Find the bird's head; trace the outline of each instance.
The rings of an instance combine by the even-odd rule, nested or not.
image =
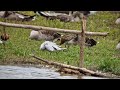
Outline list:
[[[87,38],[86,36],[85,41],[85,43],[89,46],[93,46],[97,44],[97,42],[93,39]]]
[[[58,33],[54,33],[53,35],[54,39],[62,37],[60,36],[62,35]]]

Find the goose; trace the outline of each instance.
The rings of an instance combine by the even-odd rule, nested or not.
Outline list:
[[[38,15],[43,16],[51,16],[64,15],[69,15],[65,13],[57,13],[53,11],[32,11]]]
[[[75,17],[71,15],[59,13],[48,13],[40,11],[36,11],[38,12],[34,12],[40,15],[41,16],[45,17],[46,19],[53,20],[57,19],[63,22],[76,22],[80,21],[78,17],[76,15]]]
[[[9,35],[5,33],[1,35],[1,40],[3,41],[7,41],[9,39]]]
[[[5,11],[0,11],[0,17],[1,19],[4,15]]]
[[[120,50],[120,40],[116,46],[116,50]]]
[[[77,33],[76,35],[70,34],[66,34],[64,35],[59,39],[60,41],[60,45],[65,44],[65,48],[66,46],[67,45],[72,45],[70,44],[77,45],[78,45],[80,40],[80,37]],[[97,40],[96,42],[94,39],[86,37],[85,40],[85,46],[91,47],[97,44]]]
[[[70,15],[73,11],[53,11],[56,13],[62,13]]]
[[[22,14],[14,11],[1,11],[0,13],[0,17],[12,20],[25,21],[30,21],[35,20],[35,17],[36,15],[31,16]]]
[[[75,12],[77,12],[75,11],[53,11],[56,13],[61,13],[69,15],[71,15]],[[76,11],[78,12],[83,13],[85,15],[91,15],[96,13],[97,11]]]
[[[58,51],[67,49],[65,48],[60,48],[62,47],[53,42],[49,41],[46,41],[42,43],[40,47],[40,50],[44,50],[53,51],[57,51],[58,49]]]
[[[75,46],[78,42],[78,35],[70,34],[67,34],[63,35],[60,39],[60,45],[64,44],[65,42],[65,46],[67,44],[75,44]]]
[[[54,11],[51,11],[52,13],[48,13],[48,12],[43,12],[43,11],[34,11],[34,13],[36,13],[41,16],[45,17],[46,19],[49,19],[49,20],[54,20],[54,19],[57,19],[63,22],[79,22],[80,21],[80,17],[79,17],[82,12],[84,15],[88,16],[88,15],[91,15],[97,12],[96,11],[55,11],[55,12]],[[56,12],[58,12],[56,13]],[[54,12],[54,13],[53,13]],[[68,13],[69,13],[69,14]]]
[[[86,37],[85,40],[85,45],[89,47],[91,47],[97,44],[98,43],[100,43],[91,38]]]
[[[9,39],[9,35],[5,33],[1,35],[0,38],[0,44],[3,44],[5,47],[5,42]]]
[[[38,31],[32,30],[30,34],[29,38],[33,40],[45,40],[52,41],[56,39],[61,37],[61,34],[58,33],[53,31],[41,30]]]
[[[82,17],[82,13],[84,15],[87,20],[87,17],[96,13],[98,11],[74,11],[73,13],[72,11],[72,16],[76,17],[76,16],[80,18],[81,20]]]

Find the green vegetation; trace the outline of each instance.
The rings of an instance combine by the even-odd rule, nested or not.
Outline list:
[[[95,36],[91,38],[93,38],[99,42],[97,45],[91,48],[85,48],[85,59],[84,64],[86,68],[94,70],[100,70],[106,72],[110,72],[115,74],[120,75],[120,51],[116,51],[115,48],[117,44],[120,39],[120,25],[115,25],[115,21],[119,15],[120,14],[116,14],[106,11],[104,12],[99,12],[96,14],[89,17],[87,23],[87,31],[102,32],[109,32],[109,34],[107,37],[103,37]],[[36,55],[42,57],[42,58],[58,62],[65,63],[76,66],[79,66],[79,46],[70,46],[70,48],[64,51],[52,52],[45,51],[41,51],[39,48],[41,44],[44,41],[39,41],[31,40],[29,39],[29,35],[31,30],[27,29],[15,28],[10,27],[6,27],[6,31],[10,36],[10,38],[6,44],[6,46],[5,50],[2,44],[0,44],[0,62],[1,64],[6,63],[13,63],[18,62],[29,63],[33,63],[35,64],[39,62],[31,57],[30,58],[30,54],[34,52],[35,54]],[[46,26],[58,28],[72,29],[76,30],[80,30],[82,24],[78,23],[67,22],[69,23],[60,22],[59,20],[47,20],[43,17],[39,16],[38,15],[35,21],[27,22],[22,22],[7,20],[7,22],[14,23],[18,23],[34,25],[42,26]],[[23,11],[21,12],[30,15],[34,15],[34,13],[30,11]],[[2,32],[2,26],[0,26],[0,35]],[[0,21],[3,21],[1,18]]]

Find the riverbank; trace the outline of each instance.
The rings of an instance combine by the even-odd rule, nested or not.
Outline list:
[[[91,48],[85,48],[85,61],[84,63],[85,67],[91,70],[95,71],[100,70],[98,71],[113,73],[113,74],[120,75],[120,51],[116,51],[115,48],[120,38],[120,29],[119,31],[120,26],[119,25],[115,25],[114,21],[116,20],[119,15],[120,14],[115,14],[108,12],[100,12],[95,15],[89,17],[87,24],[87,31],[105,32],[109,32],[109,35],[106,37],[92,37],[100,43]],[[68,64],[68,65],[79,66],[79,46],[70,46],[70,48],[64,51],[56,52],[41,51],[39,48],[41,44],[44,41],[37,41],[31,40],[29,39],[29,35],[31,30],[27,29],[14,28],[10,27],[6,27],[6,31],[10,36],[10,38],[6,44],[6,46],[5,50],[2,44],[0,44],[0,64],[33,64],[38,65],[36,64],[41,64],[41,62],[34,59],[29,55],[33,53],[36,55],[42,58],[48,59],[49,60],[58,62]],[[60,22],[59,20],[55,20],[51,21],[52,20],[47,20],[44,18],[40,16],[39,15],[35,21],[27,22],[13,21],[7,20],[7,22],[14,23],[18,23],[34,25],[46,26],[59,28],[72,29],[79,30],[81,26],[80,23],[68,23]],[[25,12],[22,12],[30,15],[34,15],[34,13],[29,11]],[[2,33],[2,28],[0,25],[1,31],[0,33]]]

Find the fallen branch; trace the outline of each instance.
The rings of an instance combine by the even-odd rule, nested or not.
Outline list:
[[[69,65],[59,63],[46,60],[36,56],[32,55],[31,56],[38,60],[44,61],[43,62],[48,64],[49,65],[53,65],[58,66],[62,68],[66,68],[79,71],[81,73],[85,75],[91,74],[89,75],[93,76],[102,77],[110,78],[114,78],[115,77],[116,79],[117,76],[116,75],[112,76],[114,75],[110,76],[112,75],[107,75],[104,73],[100,73],[89,70],[85,68],[81,68]]]
[[[12,27],[19,28],[32,29],[37,31],[40,30],[46,30],[59,32],[64,33],[68,33],[77,34],[81,34],[81,31],[77,30],[61,29],[57,28],[46,27],[40,26],[28,25],[20,24],[16,24],[10,23],[0,22],[0,25],[3,26]],[[108,34],[108,32],[100,33],[102,32],[85,32],[85,35],[92,36],[107,36]]]

